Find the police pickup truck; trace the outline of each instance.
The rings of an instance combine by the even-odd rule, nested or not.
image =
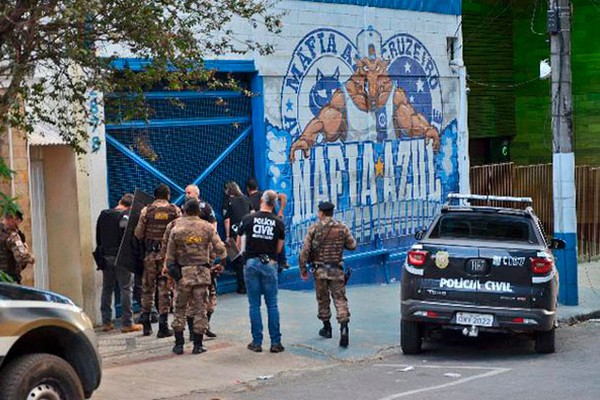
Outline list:
[[[477,337],[480,331],[493,332],[526,333],[534,338],[536,352],[551,353],[555,351],[555,333],[558,290],[558,274],[551,249],[563,249],[565,241],[554,239],[547,243],[540,221],[529,206],[524,209],[469,205],[468,201],[509,202],[515,204],[532,203],[531,198],[522,198],[450,194],[448,202],[434,219],[428,230],[416,233],[417,242],[408,252],[402,275],[401,304],[401,348],[406,355],[420,353],[423,340],[444,329],[458,330],[466,336]]]

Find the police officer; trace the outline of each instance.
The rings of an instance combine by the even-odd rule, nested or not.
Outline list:
[[[200,199],[200,191],[198,186],[194,184],[190,184],[185,189],[185,200],[196,199],[199,201],[200,213],[199,215],[201,219],[210,223],[216,230],[217,224],[214,211],[210,204]],[[212,273],[212,283],[209,289],[207,308],[207,316],[209,323],[206,333],[206,336],[210,338],[215,338],[217,335],[210,330],[210,322],[212,315],[217,307],[217,302],[216,273]],[[166,255],[166,251],[168,243],[168,239],[172,230],[180,219],[176,219],[168,224],[162,239],[161,251]],[[193,316],[192,305],[193,299],[190,299],[190,305],[188,306],[187,319],[188,328],[190,333],[190,341],[194,341],[193,326],[194,320]]]
[[[246,347],[250,350],[256,352],[262,352],[263,329],[261,313],[261,298],[264,297],[267,308],[269,334],[271,342],[270,352],[279,353],[284,351],[281,340],[279,313],[277,299],[278,287],[277,264],[277,255],[282,251],[285,237],[285,229],[283,221],[272,213],[277,199],[277,193],[271,190],[263,192],[259,211],[244,217],[238,230],[237,245],[244,253],[246,261],[244,268],[244,274],[249,305],[249,313],[251,325],[252,342]]]
[[[306,281],[310,278],[307,269],[307,263],[311,263],[314,270],[314,276],[316,295],[318,306],[318,317],[323,323],[323,328],[319,331],[319,335],[326,338],[332,338],[330,300],[330,294],[333,299],[336,310],[337,319],[340,324],[340,347],[347,347],[349,343],[349,335],[348,326],[350,315],[346,293],[346,285],[343,267],[343,249],[356,250],[357,243],[349,229],[344,224],[333,219],[333,211],[335,206],[330,202],[320,202],[319,207],[319,221],[310,227],[305,238],[299,260],[299,266],[302,279]]]
[[[21,271],[29,264],[34,264],[34,257],[29,253],[27,245],[23,242],[19,234],[18,224],[20,211],[7,211],[0,223],[0,270],[6,273],[17,283],[21,284]]]
[[[145,255],[144,262],[142,304],[142,313],[139,321],[144,327],[143,332],[144,336],[150,335],[152,331],[150,316],[153,307],[155,291],[158,285],[159,328],[157,338],[162,338],[172,336],[172,332],[168,328],[169,297],[168,278],[160,274],[164,261],[161,249],[161,242],[167,225],[172,221],[181,216],[181,212],[177,206],[169,203],[170,195],[170,190],[167,185],[161,184],[156,187],[154,193],[155,201],[142,209],[138,223],[134,231],[135,237],[143,242]]]
[[[189,199],[184,206],[185,216],[179,220],[169,236],[166,257],[166,265],[163,269],[164,274],[168,273],[177,281],[177,298],[175,308],[175,316],[172,326],[175,333],[175,345],[172,351],[177,354],[183,354],[184,337],[183,332],[185,325],[186,310],[192,297],[194,325],[194,343],[193,354],[199,354],[206,350],[202,347],[203,336],[206,332],[208,325],[206,306],[208,293],[208,287],[212,284],[211,275],[213,271],[222,271],[222,265],[213,266],[210,262],[211,251],[218,257],[222,259],[226,256],[226,248],[211,224],[199,218],[200,206],[198,199]]]

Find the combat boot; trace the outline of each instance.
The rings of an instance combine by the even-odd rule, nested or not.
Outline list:
[[[207,317],[209,324],[207,328],[206,335],[209,338],[215,338],[218,336],[210,330],[210,322],[212,314],[212,312],[208,312],[210,313],[207,313]]]
[[[161,314],[159,317],[159,329],[157,334],[157,338],[164,338],[168,337],[173,336],[173,331],[168,328],[168,314]]]
[[[349,333],[348,322],[342,322],[340,326],[340,339],[339,346],[344,348],[348,347],[349,343]]]
[[[173,352],[174,353],[179,355],[183,354],[184,350],[184,344],[185,344],[183,331],[179,331],[181,332],[175,332],[174,337],[175,335],[175,345],[172,350]]]
[[[194,346],[192,352],[194,354],[199,354],[203,353],[207,351],[203,346],[203,335],[201,334],[194,334]]]
[[[323,329],[322,327],[319,331],[319,335],[325,338],[332,338],[332,327],[330,321],[323,321]]]
[[[189,339],[192,343],[194,340],[194,331],[193,333],[194,318],[192,317],[187,317],[187,323],[189,331]]]
[[[146,336],[150,336],[152,333],[152,328],[150,320],[150,313],[148,313],[142,312],[140,316],[139,321],[143,326],[143,335]]]

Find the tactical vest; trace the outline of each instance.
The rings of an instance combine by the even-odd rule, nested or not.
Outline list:
[[[332,264],[341,264],[343,260],[343,250],[346,237],[345,232],[345,226],[341,223],[332,219],[331,222],[317,227],[311,246],[314,252],[314,256],[313,262],[317,263]]]
[[[0,224],[0,270],[1,270],[12,275],[21,272],[17,270],[17,264],[15,259],[11,251],[7,246],[6,242],[11,233],[11,232],[7,230]]]
[[[161,206],[151,205],[147,206],[146,219],[146,229],[144,237],[145,241],[161,241],[167,226],[170,222],[177,218],[177,213],[176,206],[172,204],[165,206]]]
[[[179,242],[177,257],[177,261],[183,266],[194,266],[205,265],[211,262],[209,257],[212,246],[209,241],[210,234],[213,228],[197,219],[188,219],[186,218],[177,223],[176,229],[177,233],[176,237]]]

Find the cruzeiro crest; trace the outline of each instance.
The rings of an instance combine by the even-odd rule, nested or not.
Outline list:
[[[437,151],[440,144],[440,130],[443,119],[442,98],[438,69],[433,58],[425,46],[416,38],[407,34],[397,34],[383,42],[380,33],[369,26],[358,34],[355,41],[350,40],[344,33],[328,28],[318,29],[307,34],[296,47],[282,84],[281,109],[283,128],[290,134],[293,141],[289,155],[290,161],[295,161],[297,150],[302,150],[305,157],[309,155],[310,148],[319,143],[372,141],[378,143],[394,139],[422,137]]]

